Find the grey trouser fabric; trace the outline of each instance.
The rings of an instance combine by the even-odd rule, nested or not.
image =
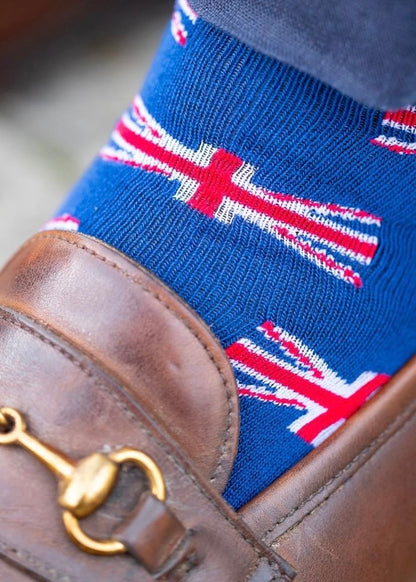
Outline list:
[[[416,103],[416,0],[190,0],[191,5],[201,17],[236,37],[243,42],[260,51],[306,72],[366,105],[382,109],[394,109]]]

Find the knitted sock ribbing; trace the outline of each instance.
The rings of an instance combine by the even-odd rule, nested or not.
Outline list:
[[[178,4],[142,90],[114,129],[113,136],[46,228],[77,229],[107,242],[149,268],[187,301],[213,329],[231,359],[239,385],[241,412],[241,437],[237,460],[224,496],[236,509],[244,504],[331,434],[405,363],[414,350],[415,273],[411,266],[416,247],[415,230],[416,207],[414,194],[416,153],[416,108],[386,113],[368,109],[314,79],[249,48],[199,18],[184,0]]]

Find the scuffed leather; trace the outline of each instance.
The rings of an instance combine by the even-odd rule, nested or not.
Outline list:
[[[31,433],[78,460],[92,452],[126,446],[136,447],[151,456],[163,472],[167,493],[166,507],[186,530],[189,542],[184,553],[179,552],[162,580],[200,582],[272,581],[293,579],[293,569],[272,550],[259,541],[219,495],[233,461],[238,435],[237,395],[231,369],[219,345],[201,321],[155,278],[113,249],[82,235],[63,233],[37,234],[8,264],[0,277],[0,344],[2,348],[0,395],[0,405],[18,408],[26,418]],[[150,572],[129,554],[103,558],[82,553],[67,537],[60,518],[55,479],[36,459],[15,445],[0,447],[0,568],[6,570],[14,563],[17,580],[31,579],[58,582],[116,582],[156,580],[162,571]],[[120,474],[120,481],[109,500],[84,523],[85,531],[98,538],[111,536],[135,510],[147,485],[140,470],[126,466]],[[151,554],[151,544],[164,543],[155,536],[146,551]]]
[[[248,504],[240,513],[256,534],[288,560],[297,571],[296,582],[413,582],[416,577],[416,359],[415,357],[385,387],[351,418],[329,439]]]
[[[16,568],[16,564],[9,564],[0,558],[0,580],[3,582],[28,582],[33,579],[28,573]]]
[[[126,445],[142,449],[160,465],[167,483],[167,502],[150,511],[148,524],[139,521],[141,504],[146,505],[146,481],[138,468],[123,467],[117,487],[103,507],[85,521],[86,530],[95,537],[121,536],[136,556],[97,557],[84,554],[70,542],[61,523],[54,477],[26,452],[16,447],[0,447],[0,581],[115,582],[162,580],[169,582],[268,582],[280,580],[306,582],[412,582],[416,577],[416,359],[411,362],[329,439],[235,515],[220,496],[234,460],[238,435],[238,401],[232,370],[218,343],[198,317],[151,274],[108,246],[79,234],[52,232],[37,235],[23,247],[0,274],[0,330],[1,362],[0,404],[18,408],[26,416],[31,432],[76,459],[92,452]]]
[[[104,243],[76,234],[56,231],[40,233],[31,239],[8,263],[0,275],[0,303],[43,323],[107,369],[169,432],[184,452],[191,458],[202,475],[208,478],[219,491],[224,488],[231,470],[237,446],[239,429],[238,399],[232,370],[218,343],[203,322],[176,296],[146,270]]]

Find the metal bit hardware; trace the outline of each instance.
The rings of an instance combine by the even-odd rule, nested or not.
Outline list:
[[[82,549],[91,553],[111,555],[127,552],[125,545],[116,540],[95,540],[85,534],[78,521],[90,515],[105,502],[116,484],[121,464],[125,462],[133,462],[142,469],[149,481],[151,492],[159,499],[163,501],[166,496],[164,480],[159,468],[149,456],[138,450],[126,447],[108,454],[94,453],[79,461],[72,460],[50,446],[45,444],[28,432],[24,418],[17,410],[10,408],[0,408],[0,445],[19,445],[29,452],[45,465],[58,478],[58,503],[64,509],[63,520],[66,530],[74,542]]]

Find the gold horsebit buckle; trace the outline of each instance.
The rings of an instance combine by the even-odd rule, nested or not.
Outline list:
[[[149,481],[151,493],[162,502],[166,499],[166,491],[163,476],[157,464],[147,455],[141,451],[127,447],[122,448],[107,455],[102,453],[94,453],[79,461],[74,461],[43,443],[27,432],[25,420],[19,412],[11,408],[0,408],[0,445],[17,444],[27,450],[43,463],[58,479],[58,503],[64,510],[62,515],[64,525],[71,539],[84,551],[101,555],[113,555],[127,552],[127,548],[122,542],[115,540],[96,540],[88,536],[81,528],[79,521],[91,514],[105,502],[116,484],[121,463],[133,462],[143,471]]]

